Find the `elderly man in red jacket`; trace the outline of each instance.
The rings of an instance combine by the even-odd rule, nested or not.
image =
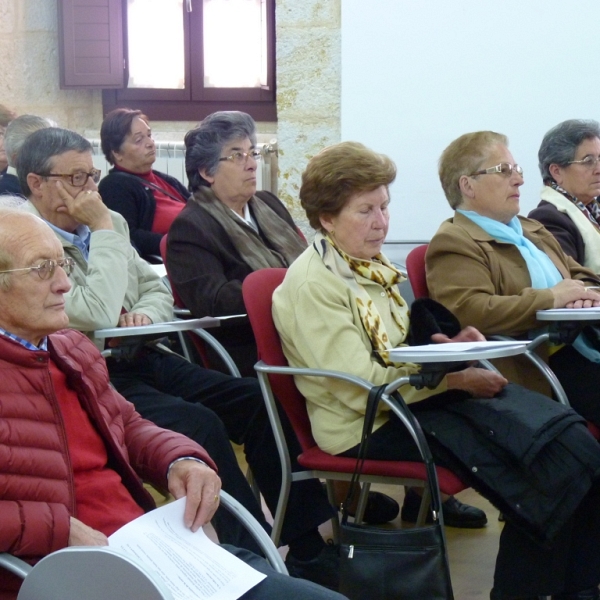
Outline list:
[[[145,420],[110,385],[105,363],[93,343],[76,330],[63,330],[68,324],[63,296],[71,287],[68,277],[72,264],[52,230],[38,217],[0,207],[0,434],[0,549],[32,561],[68,545],[107,545],[107,536],[155,505],[142,485],[142,479],[169,490],[176,498],[186,497],[184,521],[194,532],[211,519],[219,503],[220,482],[214,464],[204,449],[183,435],[164,430]],[[243,596],[244,600],[281,597],[339,599],[339,595],[307,581],[282,576],[269,569],[259,558],[247,551],[227,548],[269,576]],[[16,598],[19,582],[6,573],[0,573],[0,599]]]

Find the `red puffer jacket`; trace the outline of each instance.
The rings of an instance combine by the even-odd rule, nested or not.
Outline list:
[[[104,359],[86,336],[74,330],[63,330],[48,337],[48,352],[33,352],[4,336],[0,336],[0,551],[9,552],[31,562],[68,544],[69,518],[77,515],[74,499],[73,475],[66,443],[66,433],[54,392],[48,365],[49,357],[66,374],[68,385],[77,392],[81,403],[107,445],[110,466],[120,474],[124,484],[138,504],[145,510],[154,509],[154,502],[142,485],[142,479],[165,488],[168,465],[178,457],[191,456],[199,458],[216,470],[215,466],[202,447],[182,435],[162,429],[143,419],[127,401],[110,386]],[[15,599],[19,583],[17,579],[0,569],[0,600]]]

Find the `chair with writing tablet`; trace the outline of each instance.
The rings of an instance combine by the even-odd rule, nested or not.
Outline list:
[[[326,479],[329,498],[333,501],[332,480],[350,481],[356,465],[356,459],[328,454],[320,449],[313,438],[305,400],[295,384],[293,375],[308,375],[331,377],[361,386],[367,391],[372,387],[370,383],[351,375],[317,369],[302,369],[290,368],[283,353],[280,339],[273,322],[271,311],[272,293],[285,277],[286,269],[263,269],[250,274],[243,282],[244,300],[257,343],[259,361],[255,367],[277,444],[282,470],[282,483],[271,536],[276,544],[279,540],[292,482],[313,478]],[[371,483],[381,483],[423,487],[427,479],[424,463],[403,461],[365,460],[361,477],[363,484],[356,513],[356,522],[361,521]],[[278,409],[278,403],[284,409],[299,440],[302,451],[297,461],[305,470],[292,472],[288,449],[281,425]],[[467,488],[458,477],[444,467],[437,467],[436,472],[440,491],[453,495]],[[426,485],[417,523],[422,525],[426,520],[430,499]],[[337,535],[338,520],[333,518],[334,537]],[[407,425],[414,437],[412,422]]]
[[[6,553],[0,553],[0,566],[24,580],[16,600],[131,600],[137,598],[145,600],[173,600],[173,596],[164,584],[156,578],[154,574],[132,559],[107,547],[73,547],[65,548],[49,554],[33,566],[18,558]],[[225,492],[221,490],[221,505],[234,514],[243,524],[259,545],[272,568],[279,573],[288,574],[284,562],[269,536],[257,521],[240,503]]]

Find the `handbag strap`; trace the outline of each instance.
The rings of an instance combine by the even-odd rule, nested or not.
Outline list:
[[[413,438],[421,456],[426,470],[427,480],[431,498],[431,508],[436,514],[443,526],[443,518],[441,508],[442,503],[438,483],[437,474],[433,458],[420,424],[406,404],[400,393],[396,391],[389,398],[406,420],[412,429]],[[375,386],[370,389],[367,400],[365,415],[360,445],[357,455],[357,461],[346,498],[341,508],[342,516],[342,524],[346,524],[349,515],[347,508],[351,505],[358,487],[367,453],[369,442],[379,403],[387,385],[387,383],[379,386]]]

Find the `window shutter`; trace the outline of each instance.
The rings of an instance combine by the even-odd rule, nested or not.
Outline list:
[[[122,0],[58,0],[60,68],[60,81],[62,89],[75,88],[122,88],[124,84],[123,21]]]

